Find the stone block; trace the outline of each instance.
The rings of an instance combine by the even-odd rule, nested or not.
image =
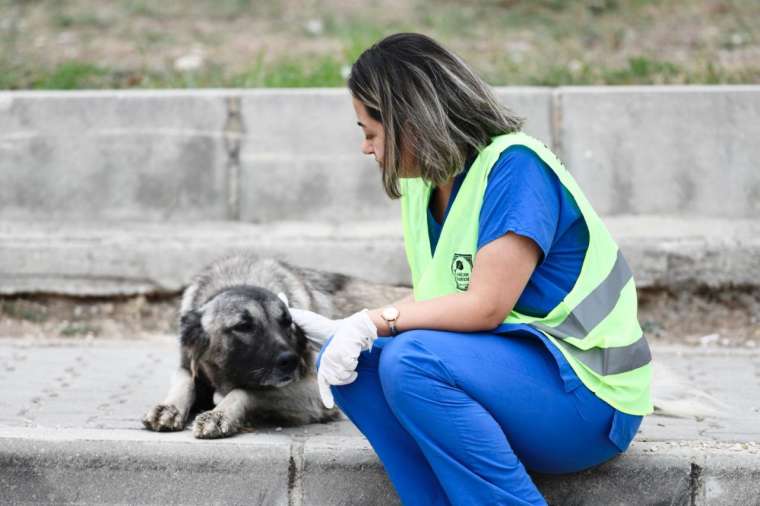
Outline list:
[[[309,221],[321,220],[333,223],[363,219],[396,219],[400,214],[398,203],[390,200],[383,191],[379,168],[373,157],[361,154],[362,130],[358,125],[348,89],[318,89],[314,90],[258,90],[245,93],[242,99],[242,113],[245,131],[241,146],[240,215],[243,221],[263,222],[296,220]]]
[[[757,218],[760,214],[760,126],[760,88],[752,86],[649,86],[645,87],[604,87],[562,88],[557,91],[560,105],[559,154],[600,215],[634,214],[664,214],[740,218]]]
[[[0,443],[0,487],[3,491],[3,502],[11,503],[56,504],[64,503],[97,504],[256,504],[288,505],[288,444],[236,445],[203,441],[194,444],[162,442],[56,440],[4,439]]]
[[[760,453],[743,451],[740,444],[739,449],[732,453],[727,452],[708,454],[706,458],[705,468],[701,472],[701,487],[698,491],[696,504],[699,506],[703,505],[720,506],[745,505],[755,505],[760,504]]]
[[[263,90],[242,94],[242,107],[245,129],[241,152],[241,181],[240,185],[241,219],[258,223],[282,220],[323,221],[333,223],[366,219],[371,220],[400,219],[399,203],[389,199],[383,190],[379,167],[371,156],[361,155],[362,130],[357,126],[349,92],[342,89],[330,90]],[[517,114],[526,118],[525,131],[551,144],[551,90],[538,88],[496,88],[497,97]]]
[[[177,292],[187,285],[194,274],[211,262],[229,253],[243,251],[266,257],[272,257],[304,266],[348,274],[373,281],[403,285],[409,277],[401,239],[400,223],[393,222],[364,222],[335,225],[320,223],[283,223],[256,225],[233,222],[202,222],[180,225],[143,222],[122,222],[117,229],[104,222],[65,224],[54,222],[0,222],[0,294],[44,292],[77,295],[108,295]]]
[[[336,223],[366,220],[400,220],[400,202],[389,198],[384,191],[378,165],[369,157],[342,155],[316,157],[312,155],[292,156],[284,153],[276,157],[246,157],[243,161],[241,180],[241,220],[261,223],[269,223],[279,221],[292,221]]]
[[[391,483],[388,479],[383,466],[366,440],[353,437],[315,437],[305,443],[303,453],[303,505],[327,504],[332,505],[368,505],[387,506],[401,504]]]
[[[89,219],[116,220],[225,219],[227,211],[226,155],[223,133],[227,113],[224,98],[218,94],[190,92],[93,92],[0,93],[0,172],[4,176],[0,189],[0,215],[5,219]]]
[[[496,87],[495,91],[497,98],[513,112],[525,119],[523,131],[530,135],[535,137],[543,142],[548,146],[552,146],[554,141],[552,127],[552,102],[553,90],[549,88],[529,87]]]
[[[548,503],[566,506],[595,505],[660,505],[691,506],[692,460],[694,456],[690,451],[674,451],[657,456],[647,453],[649,444],[633,444],[628,452],[604,464],[583,472],[565,475],[535,475],[534,481]]]

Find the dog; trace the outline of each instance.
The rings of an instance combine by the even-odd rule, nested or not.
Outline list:
[[[192,416],[196,414],[192,428],[194,437],[205,439],[232,436],[244,427],[260,422],[291,426],[336,420],[342,416],[337,408],[326,409],[321,402],[316,381],[316,357],[321,343],[312,342],[292,320],[288,306],[311,310],[329,318],[344,317],[365,307],[376,307],[404,297],[411,289],[372,283],[344,275],[297,267],[275,259],[262,259],[241,252],[216,261],[196,275],[183,293],[179,315],[180,364],[165,400],[151,408],[142,419],[145,428],[155,431],[179,431],[185,428]]]

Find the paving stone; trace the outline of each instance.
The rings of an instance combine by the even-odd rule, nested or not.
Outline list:
[[[10,502],[103,504],[120,502],[289,504],[297,506],[315,504],[399,504],[382,466],[366,440],[349,421],[284,428],[266,425],[228,439],[210,442],[193,439],[190,429],[177,433],[154,433],[141,428],[140,418],[149,407],[165,395],[177,356],[172,341],[142,342],[113,341],[64,346],[7,339],[0,341],[0,357],[23,361],[28,366],[5,373],[0,402],[0,489],[9,491]],[[674,393],[661,387],[677,378],[689,387],[687,394],[710,391],[715,397],[739,389],[745,395],[725,394],[726,411],[718,416],[679,418],[654,415],[646,418],[629,452],[588,472],[559,476],[536,476],[536,482],[551,504],[753,504],[760,470],[760,439],[755,428],[760,426],[760,413],[741,408],[758,393],[760,377],[754,372],[760,364],[760,351],[659,347],[653,350],[662,373],[655,375],[654,399]],[[715,407],[696,403],[698,409]]]

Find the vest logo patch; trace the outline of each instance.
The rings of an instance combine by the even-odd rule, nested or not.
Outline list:
[[[451,271],[453,275],[456,286],[459,291],[465,291],[468,289],[470,281],[470,277],[473,267],[472,254],[465,254],[455,253],[452,258]]]

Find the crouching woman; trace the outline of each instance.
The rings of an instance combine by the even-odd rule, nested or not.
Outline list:
[[[580,471],[608,460],[627,449],[650,405],[651,354],[637,319],[637,297],[632,273],[613,239],[566,168],[544,144],[520,131],[521,121],[498,103],[489,87],[459,58],[428,37],[417,34],[395,34],[368,48],[353,65],[348,82],[358,123],[365,135],[361,151],[376,158],[387,195],[401,200],[405,250],[413,281],[413,296],[381,308],[362,311],[343,320],[328,322],[312,312],[294,310],[294,320],[315,337],[328,339],[319,357],[318,376],[323,399],[330,405],[334,400],[371,443],[405,505],[457,504],[546,504],[527,472],[564,473]]]

